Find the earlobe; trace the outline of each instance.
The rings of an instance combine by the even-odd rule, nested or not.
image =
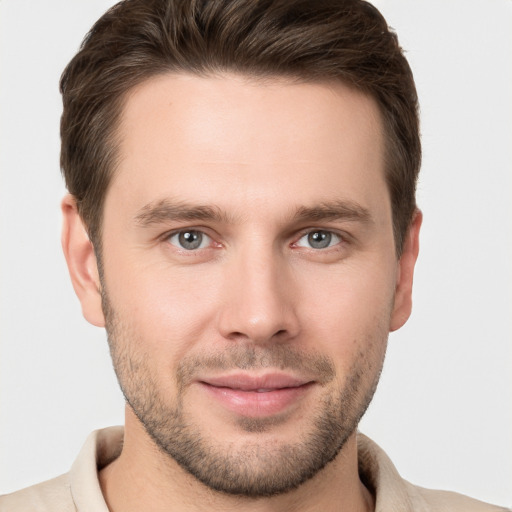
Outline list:
[[[403,251],[398,264],[397,280],[395,294],[395,300],[390,325],[390,331],[394,331],[402,327],[408,319],[411,313],[412,307],[412,290],[414,270],[419,251],[419,236],[422,220],[422,214],[420,210],[416,210],[414,215],[405,240]]]
[[[105,323],[101,305],[101,288],[96,257],[92,244],[78,212],[75,198],[68,194],[63,199],[61,205],[63,216],[62,245],[73,287],[81,303],[83,314],[87,321],[98,327],[104,327]]]

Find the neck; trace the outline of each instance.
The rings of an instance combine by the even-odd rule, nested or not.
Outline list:
[[[355,433],[350,437],[337,457],[316,475],[296,489],[278,496],[257,498],[249,498],[229,495],[211,490],[183,469],[171,458],[159,450],[131,411],[127,410],[123,450],[118,458],[101,470],[99,475],[101,488],[110,511],[115,512],[133,512],[145,509],[156,512],[172,510],[178,512],[226,511],[243,508],[247,512],[279,511],[308,512],[319,511],[326,512],[337,511],[368,512],[374,510],[373,497],[359,479],[357,455],[357,445]]]

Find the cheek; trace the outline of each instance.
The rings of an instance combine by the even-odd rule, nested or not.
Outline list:
[[[219,313],[223,307],[232,307],[233,298],[227,289],[229,269],[221,265],[210,264],[171,266],[158,257],[152,261],[136,251],[124,251],[105,263],[106,286],[112,306],[130,337],[138,341],[132,350],[146,354],[164,372],[176,367],[184,356],[194,351],[201,352],[222,341],[217,330]],[[288,274],[290,280],[282,284],[287,290],[279,299],[289,302],[297,317],[301,333],[296,341],[302,347],[332,356],[344,371],[348,370],[360,353],[377,354],[385,349],[394,292],[393,260],[384,261],[372,255],[353,264],[344,262],[337,266],[324,266],[307,263],[301,264]],[[129,340],[118,340],[125,344]]]
[[[127,264],[131,272],[122,273],[122,264],[113,269],[108,276],[107,288],[112,305],[120,319],[132,336],[140,341],[146,354],[163,365],[176,365],[181,357],[206,338],[211,339],[216,300],[215,277],[208,271],[188,268],[171,270],[160,264],[149,264],[136,266]]]
[[[315,340],[311,347],[329,353],[344,372],[348,371],[358,357],[381,359],[385,351],[394,297],[394,271],[386,272],[371,266],[353,268],[344,267],[335,272],[331,272],[322,279],[316,278],[313,286],[304,284],[300,300],[301,308],[304,313],[302,325],[308,330],[309,338]]]

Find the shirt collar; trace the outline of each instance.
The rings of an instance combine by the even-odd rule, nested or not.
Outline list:
[[[73,465],[70,472],[71,491],[76,508],[80,512],[92,510],[96,512],[109,512],[108,508],[103,497],[98,477],[98,471],[107,465],[119,456],[122,449],[124,428],[120,426],[95,431],[90,434]],[[396,512],[413,512],[413,507],[408,490],[407,484],[400,476],[390,459],[378,445],[359,432],[357,436],[358,448],[359,472],[361,480],[374,495],[376,504],[375,512],[380,512],[392,510]]]

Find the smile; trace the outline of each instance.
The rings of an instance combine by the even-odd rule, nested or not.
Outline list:
[[[238,374],[225,376],[209,378],[199,381],[202,390],[212,399],[222,407],[242,416],[254,418],[270,416],[284,412],[298,404],[313,386],[315,381],[303,379],[281,374],[272,374],[261,376],[253,376],[245,374]]]

